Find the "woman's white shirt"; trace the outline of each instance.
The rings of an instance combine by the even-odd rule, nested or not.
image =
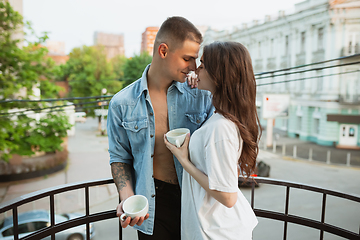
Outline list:
[[[221,114],[215,113],[202,127],[193,133],[190,140],[189,148],[190,160],[197,168],[208,176],[210,189],[225,192],[237,192],[237,202],[232,208],[228,208],[212,197],[200,186],[200,184],[185,171],[183,172],[182,189],[181,232],[181,240],[187,240],[212,239],[216,240],[221,239],[229,239],[248,240],[252,239],[252,231],[258,222],[254,213],[250,205],[247,200],[238,188],[238,180],[237,163],[241,153],[243,140],[238,138],[238,131],[236,125],[231,121],[222,116]]]

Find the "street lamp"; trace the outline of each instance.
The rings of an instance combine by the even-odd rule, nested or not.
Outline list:
[[[104,101],[102,101],[101,104],[101,110],[102,108],[101,113],[101,135],[103,135],[104,137],[105,133],[104,118]],[[105,88],[104,88],[101,90],[102,96],[106,94],[107,93],[107,89]],[[103,100],[103,99],[104,98],[100,99]]]

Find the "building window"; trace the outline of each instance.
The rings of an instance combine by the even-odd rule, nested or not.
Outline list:
[[[350,127],[349,130],[349,137],[354,137],[355,135],[355,131],[354,127]]]
[[[322,91],[323,83],[323,76],[322,72],[323,72],[322,70],[318,70],[316,71],[317,77],[317,85],[316,89],[318,92]]]
[[[360,49],[359,44],[360,35],[359,34],[355,32],[351,32],[349,36],[348,50],[348,54],[350,54],[351,55],[360,53]]]
[[[271,39],[270,42],[270,56],[272,57],[274,54],[274,39]]]
[[[299,116],[297,118],[297,128],[299,132],[301,131],[302,127],[302,118],[303,117]]]
[[[298,83],[299,89],[298,88],[299,92],[305,91],[305,74],[306,73],[302,72],[300,74],[300,79]]]
[[[322,50],[324,47],[324,28],[319,28],[318,31],[318,50]]]
[[[289,53],[289,36],[285,36],[285,55],[287,56]]]
[[[315,118],[314,121],[314,131],[315,135],[318,135],[320,132],[320,119]]]
[[[261,42],[258,42],[258,58],[261,58]]]
[[[305,52],[306,38],[305,32],[301,32],[301,48],[300,46],[301,53],[304,53]]]

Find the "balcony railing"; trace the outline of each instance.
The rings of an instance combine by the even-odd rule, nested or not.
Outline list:
[[[257,177],[251,183],[251,197],[250,201],[255,213],[258,217],[281,221],[284,222],[283,233],[283,239],[286,240],[288,232],[288,224],[291,223],[319,230],[319,239],[322,240],[325,233],[330,233],[348,239],[360,239],[360,225],[359,232],[353,232],[325,222],[325,216],[327,207],[326,203],[328,196],[332,196],[352,201],[360,205],[360,197],[326,189],[297,183],[266,178],[261,178]],[[0,204],[0,214],[11,210],[13,215],[14,237],[15,240],[19,240],[18,221],[18,208],[27,203],[30,203],[39,199],[46,197],[50,198],[50,207],[51,225],[20,239],[22,240],[32,240],[41,239],[48,236],[53,240],[55,239],[55,234],[64,230],[81,225],[86,224],[87,239],[90,240],[90,223],[109,219],[116,218],[116,210],[105,211],[93,214],[89,213],[90,203],[89,188],[107,184],[113,184],[113,179],[106,179],[70,184],[39,191],[20,197],[5,203]],[[290,194],[290,189],[301,189],[311,192],[322,193],[321,221],[316,220],[289,214]],[[54,201],[55,195],[66,192],[79,189],[83,189],[85,194],[85,216],[55,224],[55,206]],[[255,196],[255,184],[264,184],[280,186],[286,188],[285,203],[285,212],[278,212],[254,208]],[[119,223],[119,239],[122,240],[122,229]],[[239,177],[239,186],[241,186],[243,179]]]

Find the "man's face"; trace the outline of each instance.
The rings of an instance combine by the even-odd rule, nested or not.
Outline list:
[[[167,69],[169,76],[172,80],[180,82],[184,82],[187,75],[190,71],[195,71],[196,67],[196,63],[195,61],[198,56],[198,52],[201,45],[195,41],[187,40],[183,44],[183,46],[178,48],[173,51],[169,51],[167,57]]]

